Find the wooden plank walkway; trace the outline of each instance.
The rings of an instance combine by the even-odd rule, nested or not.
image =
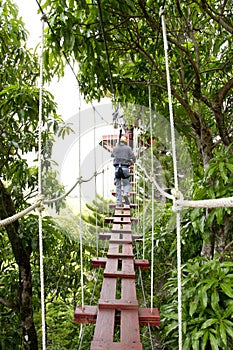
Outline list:
[[[90,350],[142,350],[142,345],[140,339],[140,326],[148,325],[155,326],[159,326],[160,322],[160,316],[157,308],[150,309],[139,307],[136,292],[135,269],[139,268],[142,270],[149,269],[150,265],[148,260],[144,260],[134,259],[133,248],[132,244],[133,240],[142,237],[139,235],[132,234],[131,224],[133,221],[130,215],[130,206],[125,206],[122,208],[115,207],[114,217],[105,219],[109,222],[113,223],[111,232],[104,233],[100,233],[100,239],[109,239],[109,246],[106,258],[94,258],[91,265],[95,268],[104,268],[104,274],[100,298],[97,306],[76,307],[74,315],[74,323],[96,323],[93,340],[91,344]]]

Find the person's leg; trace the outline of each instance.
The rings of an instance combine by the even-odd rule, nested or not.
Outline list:
[[[116,185],[116,204],[122,204],[122,194],[121,183],[121,179],[117,179],[116,177],[115,181]]]
[[[125,204],[128,205],[130,204],[130,177],[126,177],[128,178],[122,179],[124,191],[124,196]],[[129,169],[127,168],[123,168],[123,171],[125,176],[129,176]]]

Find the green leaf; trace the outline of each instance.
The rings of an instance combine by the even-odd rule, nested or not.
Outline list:
[[[220,283],[220,286],[225,294],[231,298],[233,298],[233,291],[230,285],[225,283]]]
[[[233,315],[233,304],[232,304],[228,306],[226,310],[225,310],[223,314],[223,318],[227,318]]]
[[[192,317],[196,310],[198,305],[198,302],[196,301],[192,302],[191,301],[189,311],[189,315]]]
[[[227,323],[226,325],[225,319],[223,322],[225,325],[226,331],[229,336],[233,339],[233,331],[232,324],[230,327]]]
[[[209,327],[218,322],[218,320],[214,318],[210,318],[212,319],[209,319],[203,323],[202,327],[201,328],[201,329],[205,329]]]
[[[206,349],[206,345],[209,337],[209,331],[207,330],[205,330],[203,338],[201,340],[201,350],[205,350]]]
[[[201,331],[197,331],[194,335],[195,336],[193,336],[195,340],[197,340],[201,337],[203,337],[205,331],[203,330],[199,330]]]
[[[220,335],[221,339],[225,346],[227,346],[227,341],[226,328],[224,324],[222,323],[220,323],[219,332],[220,330]]]
[[[219,349],[218,344],[218,342],[214,335],[213,335],[211,332],[209,336],[210,340],[211,348],[213,350],[217,350]]]
[[[227,184],[228,181],[228,176],[226,174],[226,166],[224,162],[220,162],[219,165],[220,174],[223,179]]]
[[[216,315],[218,315],[219,318],[220,314],[219,299],[219,295],[216,289],[215,288],[211,295],[211,306],[214,311],[215,311]]]
[[[171,323],[167,328],[166,335],[169,335],[169,333],[176,329],[178,327],[178,323],[174,321],[174,322]]]
[[[205,309],[207,307],[207,303],[208,299],[207,293],[205,287],[202,287],[201,291],[200,289],[200,296],[202,305]]]
[[[192,342],[192,346],[193,350],[199,350],[199,340],[193,339]]]
[[[219,225],[223,223],[223,208],[217,208],[215,209],[216,213],[217,224]]]
[[[226,163],[226,166],[230,171],[231,172],[233,173],[233,164],[229,163]]]
[[[188,334],[186,334],[185,337],[185,341],[183,345],[183,350],[190,350],[191,339],[190,338]]]

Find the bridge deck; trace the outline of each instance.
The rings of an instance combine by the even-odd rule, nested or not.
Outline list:
[[[148,325],[155,326],[159,326],[160,322],[160,316],[157,308],[150,309],[146,308],[139,308],[136,292],[135,269],[149,269],[149,261],[134,259],[133,249],[132,244],[133,240],[142,237],[139,235],[132,234],[131,224],[133,220],[130,216],[130,209],[128,205],[123,208],[119,208],[115,207],[115,215],[111,218],[107,218],[106,222],[112,222],[113,224],[111,232],[103,233],[99,234],[101,239],[109,239],[109,246],[106,258],[94,258],[92,262],[93,267],[97,268],[99,267],[104,268],[104,275],[100,298],[97,306],[76,307],[74,315],[74,323],[96,323],[93,340],[91,343],[91,350],[142,350],[142,345],[140,339],[140,326]]]

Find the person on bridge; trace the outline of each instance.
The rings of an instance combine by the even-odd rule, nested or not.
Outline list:
[[[126,136],[122,136],[118,145],[114,147],[111,155],[114,159],[113,164],[115,168],[115,173],[116,195],[116,204],[122,207],[122,186],[123,184],[124,196],[124,200],[126,205],[130,205],[130,174],[129,169],[130,165],[135,163],[136,157],[133,152],[130,146],[128,146],[128,140]]]

